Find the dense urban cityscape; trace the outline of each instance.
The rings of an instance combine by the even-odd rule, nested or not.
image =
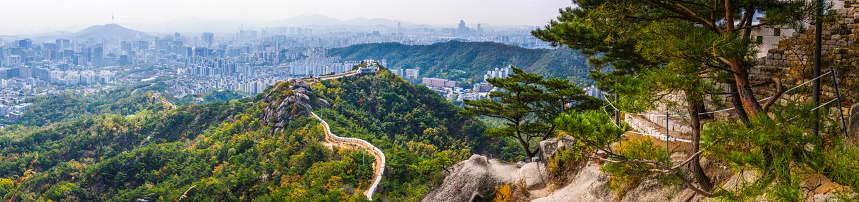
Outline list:
[[[346,31],[317,33],[311,28],[295,27],[280,27],[255,30],[241,30],[231,35],[219,35],[209,32],[194,35],[177,33],[154,36],[114,24],[92,26],[73,35],[52,40],[27,38],[0,40],[0,113],[5,119],[16,120],[27,107],[23,100],[28,97],[64,93],[92,93],[119,85],[126,85],[162,77],[172,78],[166,81],[174,97],[181,98],[190,94],[201,94],[214,90],[227,89],[239,92],[246,96],[256,95],[273,83],[291,78],[346,72],[361,61],[343,61],[339,56],[329,55],[328,49],[360,44],[393,42],[410,45],[425,45],[453,40],[497,42],[529,48],[550,48],[549,44],[532,37],[527,29],[500,29],[486,30],[479,23],[473,29],[460,20],[458,27],[449,28],[443,27],[403,28],[398,22],[397,29],[363,33]],[[389,67],[395,74],[415,83],[427,85],[450,100],[477,99],[484,97],[492,87],[484,82],[477,84],[471,89],[456,87],[456,81],[439,85],[438,79],[428,78],[420,79],[420,67],[409,68]],[[502,77],[511,73],[509,68],[488,72],[484,79]],[[366,58],[379,60],[383,66],[387,66],[384,58]]]

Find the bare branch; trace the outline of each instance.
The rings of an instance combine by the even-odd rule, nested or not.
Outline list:
[[[735,74],[736,72],[729,68],[723,67],[725,66],[718,65],[714,65],[707,63],[705,63],[707,66],[713,68],[725,71],[730,73]]]
[[[635,159],[619,160],[615,160],[599,157],[589,156],[583,155],[579,155],[587,158],[594,159],[611,163],[624,164],[638,163],[643,164],[651,165],[660,169],[650,169],[649,171],[661,173],[671,173],[681,179],[684,185],[694,191],[698,194],[708,197],[713,196],[713,193],[706,191],[694,186],[691,182],[679,173],[675,171],[681,167],[686,165],[696,158],[694,157],[700,156],[706,149],[715,144],[711,144],[710,146],[701,150],[687,158],[685,161],[673,167],[668,167],[662,162],[644,159]],[[603,149],[600,149],[607,153],[611,152]]]
[[[769,109],[775,102],[778,99],[786,92],[786,88],[782,85],[781,79],[777,78],[772,78],[776,85],[777,91],[774,96],[770,99],[764,104],[763,109],[763,113],[767,113]]]
[[[717,56],[716,58],[723,62],[727,64],[728,64],[732,63],[727,59],[723,57]]]
[[[705,90],[704,92],[711,95],[730,95],[735,93],[739,93],[737,91],[725,92],[714,92]]]
[[[713,196],[713,193],[709,192],[706,191],[694,186],[690,181],[683,176],[678,173],[675,172],[674,175],[678,177],[683,183],[684,185],[694,191],[698,194],[702,195],[706,197],[710,197]]]
[[[712,9],[713,8],[709,6],[701,3],[687,1],[679,0],[675,0],[675,1],[686,4],[691,4],[691,5],[703,7]]]

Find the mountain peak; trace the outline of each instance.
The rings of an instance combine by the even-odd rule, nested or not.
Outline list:
[[[309,15],[305,15],[297,16],[280,20],[272,21],[272,24],[283,26],[295,26],[316,25],[323,25],[327,26],[334,25],[338,25],[343,23],[343,21],[335,18],[318,14],[311,14]]]
[[[100,25],[94,25],[84,29],[71,35],[72,38],[80,39],[97,38],[109,38],[116,37],[122,40],[130,40],[138,38],[146,38],[151,37],[151,35],[135,30],[127,28],[115,23]]]

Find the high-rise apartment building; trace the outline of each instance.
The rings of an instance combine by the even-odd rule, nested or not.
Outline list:
[[[463,36],[467,35],[468,29],[465,24],[464,20],[461,20],[459,23],[457,31],[459,35]]]
[[[214,34],[210,32],[204,32],[201,36],[202,43],[205,44],[207,48],[211,49],[214,43]]]
[[[416,69],[406,69],[404,73],[405,73],[406,76],[403,78],[408,79],[417,79],[419,76],[419,69],[415,68]]]

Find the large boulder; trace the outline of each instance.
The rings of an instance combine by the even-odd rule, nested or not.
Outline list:
[[[541,162],[536,162],[517,164],[503,162],[497,159],[488,160],[485,156],[477,155],[473,155],[467,160],[457,163],[449,169],[451,171],[440,186],[431,191],[422,201],[487,201],[492,200],[495,196],[495,187],[506,184],[517,186],[524,185],[528,190],[543,189],[546,185],[548,174],[547,167]]]
[[[293,80],[290,86],[285,89],[280,90],[284,84],[280,84],[268,93],[264,98],[265,102],[273,103],[268,109],[266,109],[262,119],[268,122],[274,122],[275,124],[272,130],[276,131],[281,129],[287,125],[289,121],[293,120],[300,117],[310,116],[313,102],[319,102],[313,93],[311,85],[299,79],[300,80]],[[278,100],[279,95],[275,93],[283,93],[283,99]]]
[[[320,98],[318,98],[318,102],[320,106],[321,107],[326,108],[330,108],[331,105],[330,104],[327,100]]]
[[[569,148],[575,144],[575,139],[568,135],[564,135],[560,138],[556,137],[541,141],[539,144],[540,146],[540,150],[544,158],[549,158],[553,156],[556,152],[565,150],[565,149]]]
[[[624,194],[622,201],[637,202],[652,202],[675,201],[674,199],[679,197],[681,193],[677,193],[684,187],[682,185],[676,186],[665,186],[665,184],[661,182],[659,178],[663,176],[649,176],[643,180],[640,184],[633,189]]]
[[[453,166],[453,171],[446,177],[441,186],[430,192],[422,201],[428,202],[439,201],[488,201],[495,197],[495,187],[503,184],[505,180],[504,177],[497,175],[495,170],[485,156],[477,155],[473,155],[468,160],[460,162]]]
[[[614,201],[615,194],[608,188],[610,181],[610,177],[605,173],[601,173],[599,165],[589,161],[585,167],[581,169],[571,182],[566,186],[557,190],[548,196],[535,199],[534,202],[572,202],[577,201],[600,202],[604,201],[605,202]]]
[[[539,189],[545,187],[548,179],[548,169],[543,163],[537,162],[531,162],[524,165],[513,173],[512,179],[516,185],[524,184],[528,190]]]

